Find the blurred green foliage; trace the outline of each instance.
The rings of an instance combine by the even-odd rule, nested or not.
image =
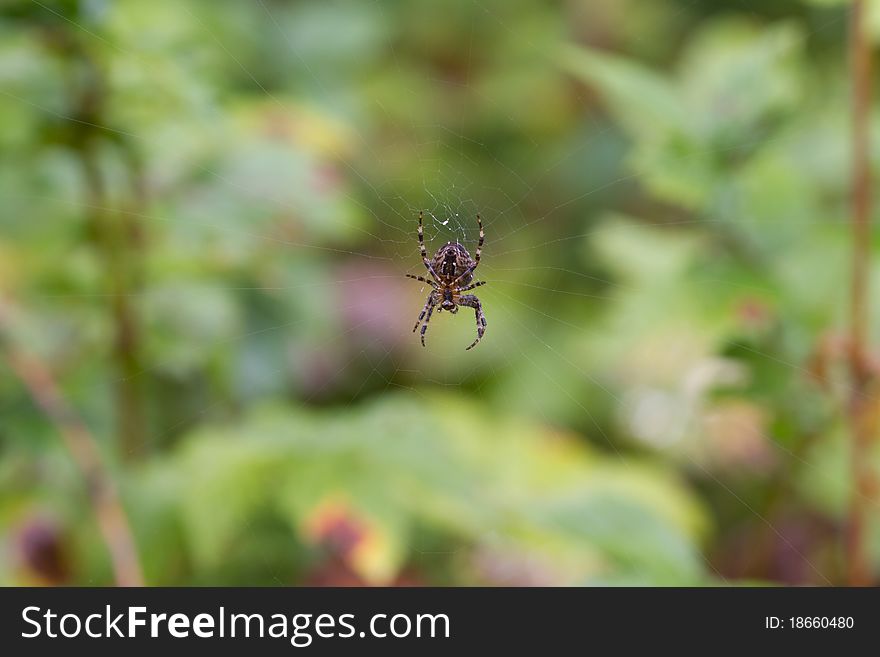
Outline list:
[[[841,400],[846,392],[836,349],[846,313],[849,118],[844,2],[793,0],[576,0],[353,1],[5,0],[0,4],[0,295],[17,309],[9,342],[44,359],[98,440],[122,492],[150,584],[703,584],[744,581],[824,584],[842,578],[841,534],[851,490]],[[0,583],[111,583],[110,565],[78,473],[50,423],[6,366],[0,372]],[[402,275],[421,272],[415,236],[417,210],[426,209],[429,249],[448,240],[476,241],[476,212],[484,218],[487,242],[478,276],[489,328],[479,348],[464,353],[474,331],[470,313],[434,315],[424,351],[410,331],[427,291]],[[880,523],[874,522],[873,557],[880,561]],[[880,11],[873,11],[871,28],[880,40]]]

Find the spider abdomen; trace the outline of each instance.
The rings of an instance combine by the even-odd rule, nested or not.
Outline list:
[[[465,247],[459,243],[449,242],[438,250],[433,259],[432,265],[435,271],[445,282],[450,283],[473,267],[475,263]],[[466,285],[472,278],[472,272],[469,272],[457,283],[462,286]]]

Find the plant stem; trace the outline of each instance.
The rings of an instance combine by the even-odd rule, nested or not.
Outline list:
[[[129,459],[144,451],[146,439],[146,415],[141,362],[141,329],[137,310],[132,300],[139,288],[142,258],[139,252],[142,242],[132,218],[136,212],[114,212],[101,166],[102,151],[108,147],[115,147],[126,167],[132,189],[131,201],[139,211],[143,198],[143,179],[140,163],[131,145],[118,135],[109,136],[101,127],[109,124],[106,115],[106,83],[102,69],[85,48],[71,38],[67,43],[68,60],[81,71],[81,76],[70,76],[77,81],[69,91],[74,115],[83,119],[75,125],[74,151],[82,167],[85,191],[91,211],[92,232],[98,252],[102,260],[110,295],[110,310],[114,326],[113,356],[116,370],[115,380],[117,441],[121,455]]]
[[[107,208],[108,201],[95,149],[90,143],[79,153],[95,230],[98,248],[102,257],[111,296],[111,308],[115,329],[113,352],[116,363],[116,404],[118,445],[123,457],[130,458],[142,452],[145,444],[145,414],[140,361],[140,327],[137,314],[131,300],[136,283],[134,269],[137,256],[133,248],[129,214],[113,212]]]
[[[846,547],[848,583],[854,586],[868,585],[871,580],[866,531],[867,509],[865,501],[871,493],[871,472],[868,453],[876,428],[873,407],[872,391],[874,378],[870,363],[868,342],[869,308],[870,238],[871,193],[870,134],[869,129],[871,97],[871,57],[865,22],[866,4],[863,0],[854,0],[851,11],[850,46],[852,93],[852,226],[853,248],[850,311],[850,378],[849,419],[852,433],[851,464],[853,487],[850,503]]]
[[[23,383],[37,405],[56,427],[84,480],[87,494],[111,560],[115,581],[118,586],[142,586],[144,582],[136,546],[126,514],[111,476],[103,464],[97,442],[80,417],[64,398],[48,367],[38,358],[18,348],[8,326],[10,322],[8,306],[0,303],[0,345],[4,346],[11,369]]]

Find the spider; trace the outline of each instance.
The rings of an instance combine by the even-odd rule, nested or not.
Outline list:
[[[440,311],[446,310],[453,314],[458,313],[458,306],[467,306],[475,309],[477,337],[465,350],[473,348],[483,337],[487,323],[478,296],[461,293],[486,284],[486,281],[473,281],[473,275],[480,262],[481,251],[484,241],[484,234],[480,214],[476,216],[479,229],[479,240],[473,260],[466,248],[457,242],[448,242],[436,252],[432,260],[428,260],[423,233],[423,212],[419,211],[418,239],[421,256],[425,266],[432,279],[410,274],[405,276],[431,285],[432,289],[413,329],[414,334],[421,324],[420,340],[425,347],[425,333],[435,307]]]

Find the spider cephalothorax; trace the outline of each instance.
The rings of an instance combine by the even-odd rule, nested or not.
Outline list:
[[[479,228],[479,241],[473,259],[466,248],[458,242],[448,242],[438,250],[432,259],[428,260],[423,233],[423,213],[419,211],[418,235],[419,247],[423,262],[431,278],[407,274],[411,278],[427,283],[433,288],[414,327],[413,333],[422,325],[420,336],[422,345],[425,346],[425,333],[435,306],[439,311],[446,310],[453,314],[457,313],[459,305],[475,308],[477,331],[477,337],[466,350],[475,346],[483,336],[487,323],[479,300],[476,296],[461,293],[485,284],[484,281],[473,281],[474,272],[479,264],[484,237],[480,215],[476,215]]]

